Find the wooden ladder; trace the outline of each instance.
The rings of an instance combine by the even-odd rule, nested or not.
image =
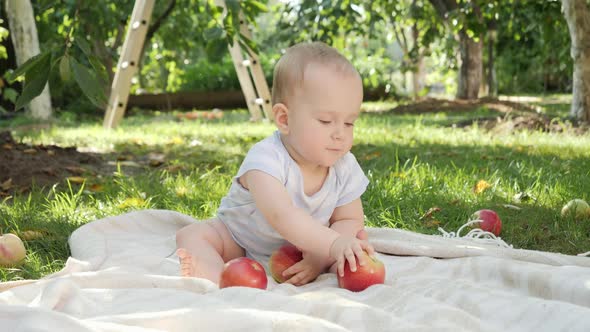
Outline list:
[[[112,84],[104,119],[103,126],[108,129],[116,127],[123,118],[127,106],[132,78],[137,73],[138,63],[146,36],[155,1],[156,0],[136,0],[134,6],[124,42]],[[237,41],[228,46],[240,84],[243,93],[251,116],[251,121],[260,121],[265,118],[271,120],[271,106],[270,91],[267,83],[257,54],[252,51],[243,53]],[[240,31],[246,38],[251,38],[251,33],[244,18],[243,13],[239,13],[240,21]],[[216,4],[226,9],[225,0],[215,0]]]

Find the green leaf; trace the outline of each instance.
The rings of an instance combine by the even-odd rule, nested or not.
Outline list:
[[[18,93],[15,89],[11,88],[5,88],[3,91],[2,95],[4,100],[11,101],[9,102],[15,103],[17,98],[18,98]]]
[[[59,71],[61,79],[65,82],[68,82],[71,78],[71,73],[70,66],[69,55],[65,54],[67,55],[62,56],[60,60],[59,67]]]
[[[88,57],[90,57],[92,54],[90,46],[87,42],[87,41],[82,38],[77,38],[74,40],[74,44],[80,48],[84,54]]]
[[[234,13],[239,13],[240,9],[240,5],[238,0],[227,0],[225,1],[228,12],[233,14]]]
[[[104,93],[103,88],[99,83],[99,81],[92,71],[88,68],[81,64],[72,57],[70,60],[72,70],[75,80],[81,89],[84,94],[93,104],[99,108],[104,108],[106,104],[106,97]]]
[[[209,28],[205,30],[203,34],[205,41],[208,41],[216,39],[220,39],[222,38],[224,34],[224,30],[219,27],[212,27],[214,28]]]
[[[227,50],[228,45],[224,39],[215,39],[217,40],[213,40],[207,44],[206,48],[206,52],[208,60],[212,62],[218,62],[222,60],[224,53],[228,51]]]
[[[109,79],[110,79],[103,63],[96,56],[92,55],[91,55],[87,57],[89,61],[97,76],[97,78],[102,86],[106,86],[110,84]]]
[[[25,83],[21,94],[15,104],[15,111],[23,107],[33,99],[41,94],[48,80],[51,69],[51,52],[44,52],[41,57],[28,68],[25,74]]]
[[[13,82],[19,77],[24,75],[28,70],[33,67],[46,56],[50,54],[50,51],[46,51],[44,52],[36,55],[30,58],[13,72],[8,76],[6,77],[8,82],[12,83]]]
[[[266,5],[261,2],[254,0],[246,0],[242,2],[242,6],[244,7],[248,7],[248,9],[253,10],[255,9],[258,12],[268,12],[268,9]]]

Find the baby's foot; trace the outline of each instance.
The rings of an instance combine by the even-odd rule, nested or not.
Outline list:
[[[179,248],[176,252],[176,253],[179,258],[180,264],[180,272],[181,276],[186,277],[191,277],[196,276],[196,271],[193,259],[193,257],[187,250],[183,248]]]

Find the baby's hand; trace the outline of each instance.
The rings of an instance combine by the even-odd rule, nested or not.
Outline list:
[[[325,264],[325,260],[320,257],[314,256],[303,252],[303,259],[290,267],[283,272],[284,277],[292,276],[284,282],[290,283],[296,286],[304,285],[316,279],[326,268]]]
[[[374,256],[374,248],[365,240],[361,240],[352,236],[340,235],[332,244],[330,250],[330,255],[336,262],[338,275],[343,276],[344,274],[344,267],[345,261],[348,261],[351,271],[355,273],[357,265],[356,262],[357,258],[360,266],[364,266],[366,263],[365,259],[363,255],[363,251],[366,251],[370,256]]]

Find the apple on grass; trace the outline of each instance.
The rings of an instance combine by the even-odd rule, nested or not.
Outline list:
[[[340,288],[344,288],[354,292],[360,292],[373,285],[378,284],[383,284],[385,280],[385,275],[386,273],[384,264],[381,261],[374,257],[369,256],[366,252],[363,252],[366,263],[365,265],[361,266],[357,264],[357,270],[354,272],[351,271],[348,261],[345,262],[344,271],[344,277],[337,274],[338,284]]]
[[[585,201],[581,199],[574,199],[570,201],[562,208],[561,213],[562,217],[566,217],[572,215],[573,215],[576,220],[590,217],[590,205]]]
[[[26,255],[26,251],[23,243],[21,239],[14,234],[8,233],[6,234],[0,235],[0,266],[8,267],[16,265],[24,259]]]
[[[252,259],[245,257],[240,257],[229,261],[225,264],[222,272],[219,287],[223,288],[235,286],[239,286],[263,289],[266,289],[268,280],[267,281],[267,276],[263,266],[258,262]]]
[[[478,224],[480,229],[489,232],[493,233],[495,236],[499,236],[502,228],[502,222],[498,215],[495,211],[488,209],[477,210],[471,217],[470,220],[474,221],[477,220],[481,220]]]
[[[287,243],[275,251],[274,251],[269,260],[269,267],[271,275],[276,282],[281,283],[285,282],[289,278],[287,277],[283,276],[283,272],[295,264],[303,259],[302,252],[295,246],[289,243]]]

